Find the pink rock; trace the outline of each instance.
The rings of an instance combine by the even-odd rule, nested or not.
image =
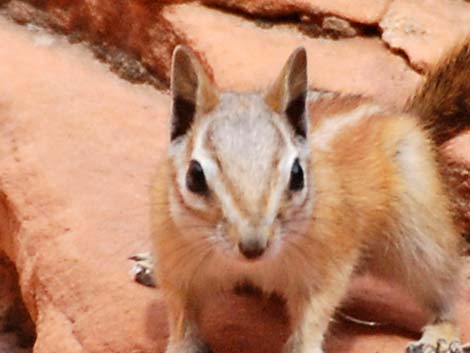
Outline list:
[[[406,63],[401,57],[391,54],[380,40],[372,38],[354,38],[341,40],[313,39],[302,34],[292,27],[280,25],[269,29],[261,29],[251,22],[236,16],[223,13],[193,3],[165,7],[163,15],[171,22],[178,32],[184,33],[195,49],[202,53],[212,67],[216,81],[223,88],[248,90],[263,87],[273,80],[291,52],[298,46],[304,46],[308,53],[310,85],[315,88],[370,95],[389,104],[401,104],[414,90],[420,78]]]
[[[345,0],[315,0],[311,1],[303,0],[282,0],[278,1],[274,0],[245,0],[241,1],[233,0],[226,1],[218,0],[203,0],[202,2],[208,4],[230,9],[240,10],[250,14],[265,17],[276,17],[300,14],[310,15],[324,14],[337,16],[355,22],[367,24],[377,23],[382,17],[387,7],[391,0],[382,0],[378,1],[366,0],[357,1],[353,2]]]
[[[179,43],[186,43],[185,38],[175,32],[170,24],[160,14],[161,8],[167,3],[179,2],[176,0],[156,1],[136,0],[131,2],[123,0],[48,0],[40,2],[27,2],[19,0],[11,0],[5,6],[5,12],[16,20],[22,23],[34,22],[69,35],[76,41],[79,38],[92,44],[98,54],[103,57],[103,51],[107,52],[116,51],[109,60],[114,61],[120,61],[115,57],[122,54],[139,59],[150,71],[156,75],[153,80],[157,86],[163,87],[169,83],[168,75],[171,55],[174,47]],[[125,72],[126,76],[133,78],[134,72]]]
[[[28,353],[32,352],[30,350],[26,348],[22,348],[18,346],[17,339],[13,333],[4,333],[0,334],[0,352],[3,353]]]
[[[2,151],[0,176],[2,192],[6,194],[9,222],[17,222],[20,226],[8,228],[11,232],[2,234],[2,248],[17,267],[22,296],[36,324],[37,336],[34,352],[121,352],[162,350],[165,343],[166,319],[158,293],[134,283],[130,277],[128,256],[148,247],[148,187],[158,161],[162,157],[167,135],[166,123],[168,98],[147,86],[135,86],[117,78],[80,46],[71,46],[63,39],[42,33],[27,33],[24,29],[0,20],[0,41],[10,45],[0,47],[0,102],[1,116],[0,147]]]
[[[412,65],[419,70],[424,71],[428,69],[437,62],[442,55],[464,37],[470,35],[470,5],[464,1],[442,0],[395,0],[391,4],[379,26],[383,29],[382,37],[392,48],[406,53]]]
[[[132,85],[115,77],[82,46],[70,46],[64,39],[39,31],[29,31],[0,19],[0,42],[9,44],[0,47],[0,178],[1,194],[0,247],[14,263],[18,272],[22,296],[36,326],[37,337],[34,353],[77,352],[164,352],[167,336],[165,305],[160,292],[137,285],[130,278],[128,256],[149,248],[149,185],[167,144],[169,97],[146,86]],[[236,89],[255,89],[272,80],[293,48],[303,43],[309,50],[311,83],[316,87],[371,94],[383,101],[397,104],[413,90],[419,78],[400,58],[392,55],[375,39],[352,39],[345,41],[313,40],[285,26],[262,30],[239,18],[194,5],[182,5],[168,9],[165,15],[176,28],[191,37],[194,45],[210,62],[220,86]],[[289,333],[288,320],[279,301],[247,296],[226,295],[209,301],[202,314],[202,330],[217,353],[277,353]],[[405,295],[366,277],[353,284],[350,299],[356,306],[351,312],[360,317],[388,322],[416,332],[426,316]],[[329,353],[377,351],[391,353],[404,348],[411,335],[395,329],[362,330],[347,322],[334,327],[327,341]],[[470,339],[468,281],[464,281],[459,307],[459,315],[464,339]]]

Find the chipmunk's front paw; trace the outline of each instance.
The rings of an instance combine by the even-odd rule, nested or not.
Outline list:
[[[410,343],[407,348],[406,353],[470,353],[470,344],[462,344],[456,340],[448,342],[444,339],[439,339],[433,344],[422,342],[421,341]]]
[[[129,259],[135,261],[131,271],[133,275],[136,282],[149,287],[157,287],[157,282],[153,272],[154,262],[152,254],[150,252],[140,253],[129,257]]]

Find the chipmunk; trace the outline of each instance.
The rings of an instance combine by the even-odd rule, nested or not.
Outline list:
[[[274,84],[264,92],[220,92],[191,50],[183,46],[176,47],[172,61],[171,83],[172,105],[169,156],[155,178],[152,190],[152,219],[155,262],[154,272],[168,305],[170,334],[166,353],[205,353],[211,350],[200,334],[197,325],[201,299],[210,292],[231,290],[237,285],[248,283],[267,293],[277,293],[285,299],[293,332],[283,348],[283,353],[321,353],[323,337],[331,317],[344,295],[353,274],[366,270],[402,285],[433,315],[419,341],[409,345],[409,352],[420,352],[442,338],[450,345],[458,345],[459,335],[455,322],[454,301],[458,285],[460,263],[459,248],[461,239],[453,223],[449,197],[440,173],[436,146],[470,126],[470,40],[447,56],[430,74],[424,84],[400,112],[384,108],[367,98],[336,94],[326,94],[307,102],[307,55],[302,47],[292,53]]]

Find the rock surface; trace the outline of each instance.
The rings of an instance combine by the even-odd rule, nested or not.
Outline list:
[[[29,26],[30,31],[0,19],[0,43],[9,43],[0,47],[0,200],[0,247],[16,266],[21,294],[34,323],[37,337],[33,352],[45,353],[66,352],[164,352],[167,334],[165,307],[159,291],[142,287],[132,281],[128,256],[149,248],[148,201],[149,184],[167,143],[168,96],[145,85],[131,85],[112,74],[81,45],[70,46],[64,39]],[[51,1],[41,1],[43,22],[70,34],[78,30],[91,42],[106,42],[135,55],[164,82],[168,77],[169,53],[176,42],[188,42],[212,67],[214,76],[221,87],[233,89],[255,89],[270,82],[294,46],[305,45],[309,53],[311,85],[318,88],[369,94],[388,104],[401,105],[422,78],[401,57],[391,53],[378,36],[333,40],[307,37],[291,25],[277,24],[267,28],[256,27],[251,20],[194,4],[177,4],[173,1],[157,2],[137,1],[127,6],[125,1]],[[327,352],[373,352],[389,353],[402,351],[408,341],[414,337],[427,316],[408,297],[388,285],[368,277],[353,282],[346,311],[362,318],[388,323],[384,328],[368,329],[337,319],[327,340]],[[229,296],[211,299],[204,310],[202,324],[205,335],[218,353],[277,353],[288,334],[288,322],[282,307],[276,299],[266,300],[251,296]],[[364,13],[353,7],[357,17],[337,11],[342,1],[335,1],[321,9],[327,13],[362,23],[378,23],[388,2],[377,2],[377,11],[370,5]],[[463,340],[470,341],[470,264],[467,260],[458,310]],[[462,136],[449,143],[448,154],[460,161],[470,161],[469,137]],[[36,9],[20,1],[8,1],[8,13],[25,22],[39,15]],[[0,335],[0,353],[5,345],[14,345],[14,337]],[[422,51],[410,49],[409,56],[418,58]],[[465,172],[464,162],[459,164],[459,172]],[[435,59],[422,55],[429,64]],[[456,183],[466,176],[461,173]]]
[[[163,11],[163,15],[175,28],[178,32],[183,32],[196,50],[203,53],[205,58],[210,62],[217,83],[223,88],[248,90],[258,88],[273,80],[292,51],[299,46],[304,46],[308,53],[310,85],[318,89],[368,94],[388,103],[402,103],[411,93],[420,79],[419,75],[409,68],[403,58],[391,54],[378,38],[353,38],[336,41],[321,39],[314,40],[287,25],[281,25],[268,29],[259,28],[251,22],[236,16],[209,9],[195,3],[167,6]],[[230,37],[230,45],[225,44]]]
[[[0,41],[10,45],[0,47],[0,107],[1,183],[10,219],[2,218],[2,222],[16,221],[20,226],[10,228],[11,233],[2,233],[2,248],[16,265],[23,297],[36,325],[37,337],[34,352],[149,352],[165,343],[165,314],[158,293],[134,284],[129,273],[128,255],[148,247],[147,194],[149,179],[165,145],[167,97],[146,86],[133,86],[110,73],[83,48],[70,46],[61,39],[42,33],[29,33],[2,20],[0,24]]]
[[[470,5],[462,1],[444,0],[394,0],[379,25],[383,29],[382,37],[392,48],[405,52],[412,65],[420,71],[426,71],[435,64],[443,54],[465,36],[470,36]]]
[[[184,36],[176,33],[170,24],[160,14],[161,7],[168,1],[148,1],[102,0],[98,1],[90,0],[65,0],[25,1],[14,0],[5,2],[4,12],[20,23],[34,23],[54,29],[69,35],[73,41],[84,40],[92,45],[97,55],[108,59],[119,71],[130,79],[136,81],[149,81],[160,89],[169,83],[168,78],[169,66],[172,50],[177,43],[185,43]],[[131,59],[137,59],[143,66],[139,65]],[[151,77],[145,68],[156,76]]]
[[[382,17],[386,10],[390,0],[381,0],[377,1],[371,0],[362,0],[359,2],[353,2],[346,0],[315,0],[311,1],[303,0],[286,1],[266,0],[244,0],[240,1],[234,0],[225,1],[221,0],[202,0],[203,3],[229,9],[235,9],[253,15],[279,17],[293,15],[315,16],[328,14],[332,13],[339,17],[359,23],[370,24],[377,23]]]

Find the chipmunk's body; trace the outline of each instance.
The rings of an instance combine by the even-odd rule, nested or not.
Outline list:
[[[156,262],[155,273],[169,305],[171,335],[167,353],[203,353],[208,348],[198,334],[197,323],[199,298],[217,290],[229,290],[239,284],[249,283],[268,293],[275,292],[286,298],[293,332],[283,351],[295,353],[321,353],[322,339],[334,310],[342,298],[354,271],[368,270],[406,286],[435,317],[424,333],[422,342],[431,343],[438,338],[459,339],[453,323],[452,303],[458,277],[459,262],[458,249],[459,237],[452,222],[448,198],[440,177],[434,142],[415,117],[406,113],[385,110],[367,99],[326,94],[306,105],[306,59],[304,50],[298,50],[292,55],[275,84],[267,93],[218,93],[190,52],[181,47],[175,51],[172,80],[173,102],[172,138],[168,160],[157,177],[154,186],[154,233]],[[419,110],[419,104],[412,100],[409,111]]]

